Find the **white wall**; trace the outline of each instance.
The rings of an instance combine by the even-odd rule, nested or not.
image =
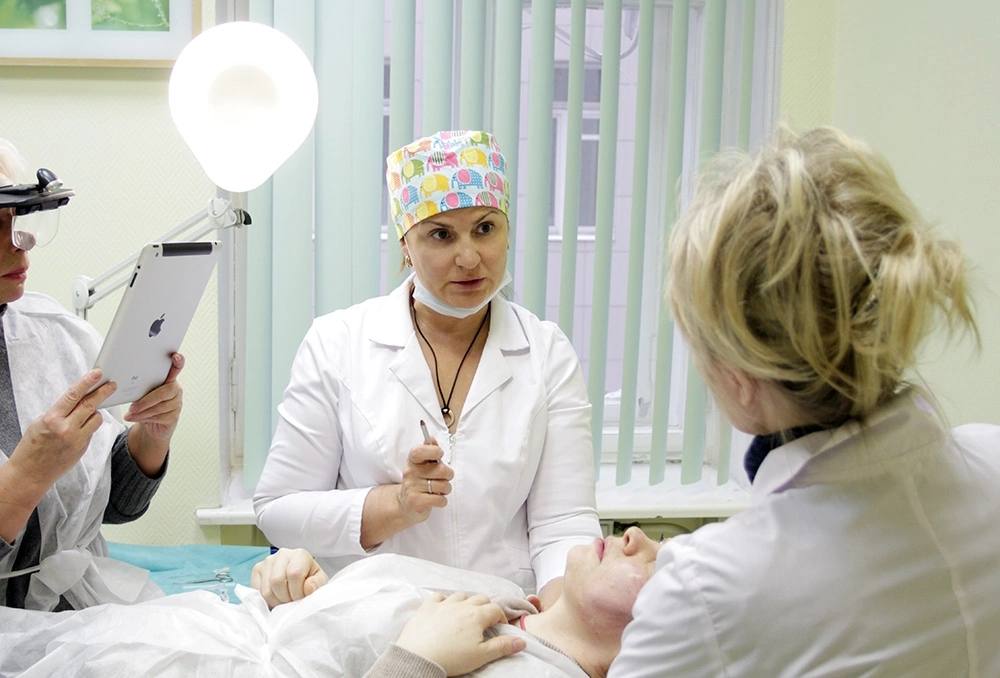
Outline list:
[[[977,357],[970,342],[945,344],[943,332],[937,333],[924,349],[918,369],[940,399],[953,423],[980,421],[1000,423],[1000,317],[1000,193],[1000,44],[1000,4],[990,0],[967,0],[959,4],[913,2],[906,0],[786,0],[782,113],[797,128],[829,123],[865,140],[889,158],[902,185],[928,219],[961,243],[973,267],[972,283],[984,348]]]

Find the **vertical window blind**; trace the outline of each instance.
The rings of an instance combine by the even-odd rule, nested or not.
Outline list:
[[[731,439],[675,330],[662,294],[664,245],[701,162],[724,146],[754,147],[770,132],[774,115],[778,0],[373,0],[250,0],[250,20],[271,24],[293,38],[313,60],[320,84],[320,110],[314,134],[270,181],[247,198],[254,225],[246,233],[246,315],[243,447],[230,461],[247,489],[253,487],[264,462],[293,356],[313,317],[388,291],[403,279],[394,231],[385,225],[384,155],[420,135],[451,128],[492,130],[503,148],[517,196],[512,205],[510,267],[515,279],[513,299],[543,318],[557,322],[572,341],[584,365],[593,411],[595,462],[614,465],[617,483],[628,482],[637,461],[649,466],[649,483],[663,482],[668,464],[679,462],[681,483],[695,482],[711,467],[719,484],[728,481]]]

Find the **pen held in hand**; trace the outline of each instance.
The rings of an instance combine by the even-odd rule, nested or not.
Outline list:
[[[420,426],[423,436],[425,445],[435,445],[437,444],[432,438],[427,428],[425,421],[421,419],[419,422]],[[436,464],[440,462],[438,460],[437,460],[425,462],[427,463]],[[446,462],[443,458],[441,462]]]

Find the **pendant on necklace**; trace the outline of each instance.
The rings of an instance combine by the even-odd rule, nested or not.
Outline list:
[[[445,423],[446,427],[450,428],[454,421],[454,416],[449,407],[442,407],[441,411],[444,423]]]

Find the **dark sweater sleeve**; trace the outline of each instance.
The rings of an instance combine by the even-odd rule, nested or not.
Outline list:
[[[128,450],[128,429],[117,437],[112,447],[111,470],[111,485],[109,501],[104,513],[103,520],[104,524],[118,524],[130,522],[142,516],[148,508],[151,500],[158,488],[167,468],[167,459],[156,477],[149,477],[138,467]]]
[[[372,667],[365,673],[364,678],[446,678],[446,672],[442,667],[435,663],[399,647],[393,644],[383,653]]]

